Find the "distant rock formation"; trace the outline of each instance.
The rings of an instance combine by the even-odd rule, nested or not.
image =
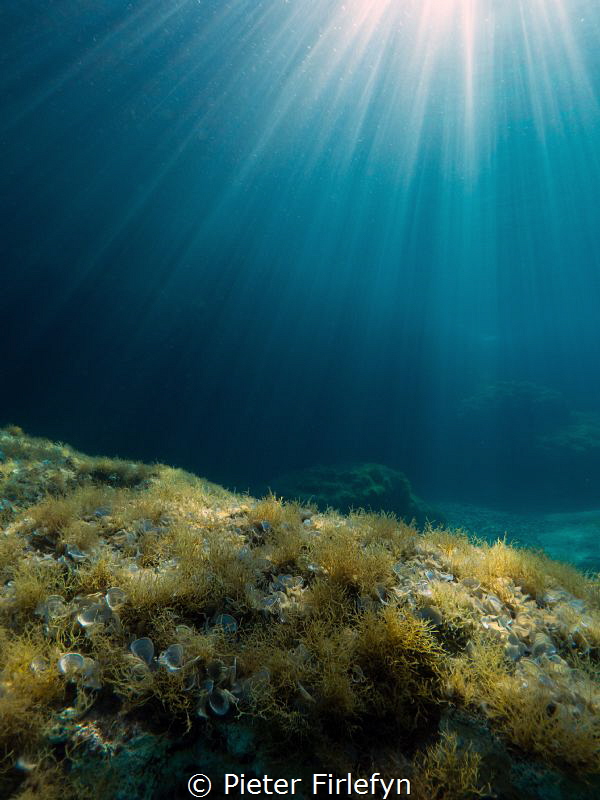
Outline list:
[[[427,521],[443,521],[442,517],[414,494],[409,481],[403,473],[383,465],[375,463],[354,463],[337,465],[315,466],[285,474],[276,478],[271,482],[270,487],[275,493],[289,500],[299,500],[304,503],[313,503],[322,510],[332,508],[344,513],[360,508],[368,510],[391,512],[408,521],[415,520],[421,527]]]
[[[583,504],[590,509],[600,507],[600,408],[579,409],[569,407],[564,396],[556,390],[527,381],[503,381],[483,386],[476,392],[462,400],[457,414],[446,430],[446,460],[440,471],[450,483],[445,492],[465,498],[464,488],[468,488],[468,501],[494,505],[516,504],[522,507],[539,507],[547,511],[573,509]]]
[[[540,445],[548,449],[562,450],[570,454],[593,455],[598,456],[600,452],[600,414],[574,411],[571,415],[567,423],[548,434],[540,438]]]
[[[568,421],[570,411],[561,393],[547,387],[525,381],[502,381],[482,387],[476,394],[462,400],[461,416],[466,419],[476,435],[491,431],[495,434],[500,430],[509,432],[512,440],[518,439],[521,444],[528,442],[533,443],[537,437],[554,430]]]

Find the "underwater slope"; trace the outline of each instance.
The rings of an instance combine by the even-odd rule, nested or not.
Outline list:
[[[344,516],[277,501],[237,495],[175,468],[84,456],[63,445],[28,437],[15,426],[0,433],[0,798],[188,798],[187,780],[198,772],[213,780],[213,797],[224,796],[224,774],[297,779],[295,797],[311,797],[313,773],[367,780],[375,773],[396,781],[394,792],[421,798],[594,798],[600,790],[600,581],[573,568],[501,542],[487,545],[439,528],[420,532],[389,515],[360,512]]]

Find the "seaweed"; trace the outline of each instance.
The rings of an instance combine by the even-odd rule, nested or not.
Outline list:
[[[369,759],[382,759],[391,740],[412,767],[417,792],[436,798],[473,798],[482,795],[478,755],[449,735],[432,737],[445,707],[457,707],[497,733],[515,752],[561,770],[592,774],[600,769],[598,657],[600,648],[599,580],[544,556],[500,541],[489,545],[457,532],[429,526],[422,532],[390,515],[357,510],[346,516],[283,502],[272,494],[260,500],[234,494],[182,470],[87,458],[64,446],[7,432],[13,452],[28,464],[20,485],[19,503],[0,533],[0,752],[3,787],[24,797],[85,796],[77,771],[88,750],[73,746],[80,736],[92,736],[95,722],[122,729],[133,723],[166,738],[175,725],[184,741],[223,742],[235,721],[274,758],[282,741],[297,742],[316,758],[330,757],[338,769],[364,768]],[[59,471],[65,486],[59,495],[46,489]],[[111,797],[109,779],[95,796]]]

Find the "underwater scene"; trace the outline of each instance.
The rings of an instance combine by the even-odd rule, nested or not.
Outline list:
[[[600,792],[600,3],[587,0],[1,0],[0,25],[0,800],[180,800],[191,797],[413,797],[419,800],[598,800]]]

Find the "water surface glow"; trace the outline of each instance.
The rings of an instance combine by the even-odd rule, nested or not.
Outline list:
[[[45,362],[54,388],[43,404],[66,422],[56,436],[72,440],[66,420],[78,417],[86,431],[103,412],[116,451],[132,426],[115,398],[126,399],[131,421],[158,385],[172,384],[179,412],[169,423],[170,403],[156,404],[153,428],[165,426],[165,439],[193,448],[194,437],[215,430],[212,457],[236,461],[267,428],[272,458],[306,463],[348,457],[377,458],[393,463],[426,472],[444,447],[450,406],[471,387],[501,378],[520,378],[568,388],[591,405],[597,402],[600,283],[600,228],[596,221],[600,147],[600,17],[595,0],[229,0],[144,0],[90,4],[66,0],[45,4],[6,0],[1,11],[6,37],[1,78],[3,197],[7,198],[7,263],[15,265],[10,308],[33,308],[29,323],[13,322],[24,364],[44,341],[55,344]],[[79,369],[87,375],[84,389],[67,386]],[[29,393],[10,417],[20,419]]]

